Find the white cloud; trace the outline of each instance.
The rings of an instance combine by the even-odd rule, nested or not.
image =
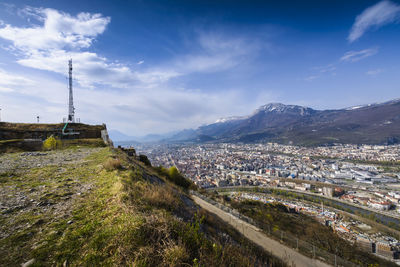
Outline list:
[[[150,69],[143,72],[137,72],[133,71],[128,67],[121,64],[109,62],[107,59],[91,52],[68,52],[64,50],[53,50],[45,52],[33,53],[28,57],[18,60],[21,65],[38,69],[45,70],[65,74],[67,73],[67,62],[72,57],[74,70],[73,75],[81,85],[92,88],[97,84],[107,85],[118,88],[127,88],[143,83],[150,86],[151,84],[163,82],[173,77],[179,76],[177,72],[160,70],[154,69]]]
[[[317,70],[321,73],[327,73],[334,72],[336,70],[336,66],[334,64],[330,64],[328,65],[314,68]]]
[[[303,80],[310,82],[320,77],[316,75],[312,75],[307,77]]]
[[[40,25],[33,25],[29,27],[15,27],[8,24],[0,28],[0,37],[13,42],[8,50],[17,54],[19,64],[29,67],[64,74],[67,70],[66,62],[71,58],[73,59],[75,79],[82,85],[93,88],[98,84],[119,88],[127,88],[141,84],[142,88],[152,88],[168,81],[172,78],[196,72],[208,72],[225,70],[237,66],[241,61],[246,60],[246,56],[251,52],[255,42],[250,45],[241,38],[229,38],[216,34],[199,34],[197,41],[201,48],[200,50],[190,54],[179,55],[169,62],[155,67],[150,67],[139,71],[122,64],[112,62],[96,53],[84,50],[89,48],[96,37],[104,32],[110,21],[110,17],[105,17],[100,14],[80,13],[75,16],[52,9],[46,8],[33,8],[29,7],[24,9],[22,13],[26,16],[32,17],[38,21]],[[136,64],[141,65],[145,60],[141,60]]]
[[[6,86],[6,87],[15,86],[24,86],[33,85],[34,83],[34,81],[19,75],[11,74],[7,72],[4,70],[0,69],[0,86]],[[8,89],[12,90],[9,88],[8,88]],[[3,88],[4,89],[5,87],[3,87]],[[2,90],[5,91],[7,90]]]
[[[77,117],[88,123],[107,123],[110,128],[117,128],[126,132],[135,131],[134,136],[151,132],[163,132],[197,126],[206,122],[211,122],[227,114],[246,114],[252,109],[272,99],[266,94],[256,98],[258,102],[254,106],[244,105],[248,96],[246,92],[240,93],[234,89],[211,92],[190,89],[182,87],[173,87],[168,84],[171,79],[198,72],[222,71],[239,66],[257,53],[257,42],[216,33],[199,33],[190,46],[197,47],[188,53],[180,54],[169,60],[155,66],[137,67],[145,61],[140,61],[132,67],[108,59],[90,50],[91,45],[99,34],[105,31],[110,19],[99,14],[81,13],[75,16],[52,9],[25,8],[20,16],[28,16],[37,23],[27,27],[17,27],[7,24],[0,26],[0,37],[12,42],[7,51],[15,54],[17,62],[22,66],[66,75],[68,59],[72,58],[74,70],[73,74],[78,83],[74,92]],[[38,114],[47,122],[59,122],[65,115],[66,109],[67,90],[65,80],[54,76],[50,79],[47,72],[41,72],[41,77],[25,74],[12,75],[0,71],[0,92],[2,102],[7,104],[8,120],[25,121],[26,112]]]
[[[0,92],[12,92],[15,91],[11,88],[5,87],[0,86]]]
[[[248,106],[247,92],[235,90],[208,92],[203,92],[199,90],[186,90],[182,88],[174,88],[166,86],[158,86],[148,90],[126,90],[118,93],[108,90],[93,90],[88,88],[77,86],[74,91],[76,114],[84,123],[106,123],[109,129],[118,129],[126,133],[135,133],[131,135],[141,135],[154,132],[161,133],[191,127],[196,127],[204,123],[214,122],[218,117],[224,117],[228,114],[238,115],[247,114],[254,108],[260,105],[273,100],[272,96],[264,91],[262,95],[254,95],[255,102]],[[68,91],[65,82],[48,79],[44,77],[35,77],[31,86],[26,86],[21,84],[7,87],[14,91],[4,90],[0,84],[0,94],[1,104],[4,112],[3,119],[9,121],[34,121],[34,115],[40,115],[42,122],[59,122],[66,116]]]
[[[51,49],[61,49],[68,48],[77,49],[90,47],[93,40],[97,35],[103,33],[107,25],[110,21],[110,17],[104,17],[100,14],[80,13],[75,17],[49,8],[26,8],[27,14],[33,15],[43,23],[43,25],[26,28],[14,27],[8,24],[4,27],[0,29],[0,37],[11,41],[15,47],[27,53],[34,51],[39,51]]]
[[[371,29],[376,29],[387,24],[398,22],[400,18],[400,5],[389,1],[384,0],[364,10],[361,14],[357,16],[348,37],[349,42],[353,42],[358,39],[366,32]]]
[[[370,76],[375,76],[383,72],[383,70],[381,69],[373,69],[375,70],[370,70],[365,73]]]
[[[251,41],[244,38],[225,36],[223,34],[215,33],[203,33],[205,32],[199,34],[198,42],[200,46],[201,50],[193,54],[183,56],[177,59],[175,63],[176,67],[187,72],[210,72],[223,71],[235,67],[248,60],[250,56],[255,54],[259,48],[256,40]]]
[[[350,62],[356,62],[371,56],[375,55],[378,51],[378,49],[374,48],[369,48],[371,49],[366,49],[358,51],[349,51],[344,54],[340,59],[341,61]]]
[[[329,65],[315,67],[313,68],[312,69],[314,73],[313,75],[310,75],[305,78],[304,77],[304,81],[310,82],[315,80],[321,77],[325,77],[330,74],[331,76],[335,76],[336,74],[336,72],[335,72],[337,68],[335,64],[327,64]]]
[[[27,16],[33,16],[43,25],[38,25],[26,28],[14,27],[8,24],[0,29],[0,37],[12,42],[11,50],[17,52],[18,59],[17,62],[24,66],[54,72],[61,74],[66,74],[68,59],[72,58],[74,63],[74,75],[78,82],[82,85],[93,88],[96,84],[102,84],[114,87],[125,88],[140,83],[144,83],[150,85],[154,83],[163,82],[178,75],[178,73],[170,70],[150,69],[140,72],[135,72],[125,65],[111,62],[107,59],[92,52],[82,50],[90,47],[95,37],[105,31],[107,25],[110,21],[110,17],[105,17],[100,14],[80,13],[74,17],[68,14],[52,9],[34,8],[25,8],[23,13]]]
[[[107,99],[107,102],[103,104],[102,109],[107,110],[102,116],[110,129],[118,129],[128,134],[135,135],[140,135],[153,132],[161,133],[190,127],[193,128],[205,123],[211,123],[220,117],[224,117],[228,114],[237,114],[235,115],[248,114],[253,109],[272,100],[272,96],[267,94],[254,96],[255,101],[252,105],[244,104],[248,102],[246,93],[236,90],[213,92],[206,93],[196,90],[191,91],[180,89],[164,87],[158,87],[148,91],[130,91],[120,95],[116,95],[111,92],[102,92],[87,90],[81,90],[77,96],[77,114],[85,114],[85,117],[89,117],[94,118],[98,117],[97,102],[104,102],[103,99]]]

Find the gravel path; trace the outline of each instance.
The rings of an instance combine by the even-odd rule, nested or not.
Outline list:
[[[318,260],[312,259],[305,256],[292,249],[287,247],[280,243],[268,237],[264,234],[256,227],[245,222],[222,210],[194,195],[191,196],[197,204],[208,211],[216,215],[242,233],[249,239],[255,243],[262,247],[273,255],[287,262],[289,266],[306,267],[327,267],[331,265],[329,265]]]

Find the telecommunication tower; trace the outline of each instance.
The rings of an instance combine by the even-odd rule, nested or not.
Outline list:
[[[73,103],[73,96],[72,79],[72,59],[70,59],[68,63],[69,67],[69,100],[68,113],[68,117],[67,121],[70,122],[74,123],[75,121],[75,117],[74,113],[75,109]]]

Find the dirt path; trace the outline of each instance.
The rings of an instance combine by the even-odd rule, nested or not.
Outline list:
[[[280,258],[288,263],[289,266],[304,267],[324,267],[331,266],[318,260],[311,259],[305,256],[292,249],[287,247],[263,234],[260,229],[241,220],[194,195],[191,196],[197,204],[208,211],[216,215],[242,233],[249,239],[263,248],[275,256]]]

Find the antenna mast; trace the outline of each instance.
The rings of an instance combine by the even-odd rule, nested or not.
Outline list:
[[[69,99],[68,116],[68,120],[66,121],[74,123],[75,122],[74,111],[75,109],[73,103],[73,96],[72,79],[72,59],[70,59],[69,62]]]

